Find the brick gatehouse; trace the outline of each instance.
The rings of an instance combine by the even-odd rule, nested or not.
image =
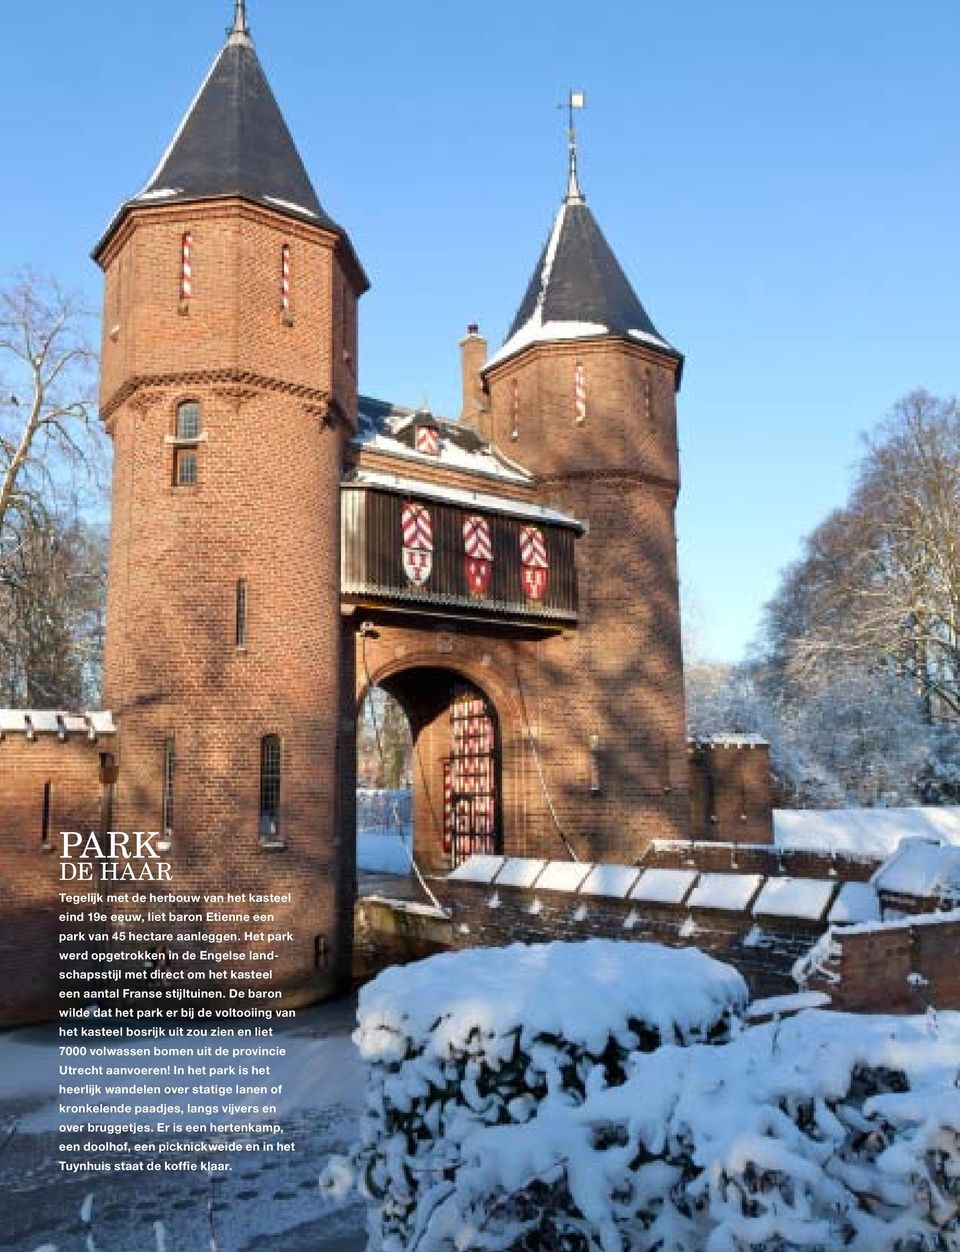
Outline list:
[[[295,932],[276,969],[292,1003],[324,996],[348,973],[355,872],[355,742],[357,710],[371,684],[382,684],[407,710],[418,751],[415,845],[423,866],[441,870],[471,850],[620,862],[636,859],[655,838],[725,837],[764,842],[771,836],[764,747],[734,742],[690,749],[685,734],[674,516],[679,480],[675,405],[684,358],[655,328],[585,202],[572,146],[566,191],[507,338],[493,354],[474,325],[462,341],[463,408],[456,421],[358,394],[358,303],[369,282],[346,231],[322,207],[263,73],[239,2],[232,31],[152,177],[113,217],[93,253],[104,274],[100,409],[115,450],[103,709],[99,714],[5,712],[0,723],[0,783],[6,862],[0,888],[3,1021],[43,1016],[54,1004],[60,830],[160,830],[178,892],[263,892],[289,896],[276,921]]]

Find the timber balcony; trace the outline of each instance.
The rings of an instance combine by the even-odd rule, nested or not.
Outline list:
[[[373,481],[345,481],[341,486],[341,598],[345,603],[400,612],[416,616],[433,615],[479,621],[496,621],[558,631],[577,625],[576,538],[583,533],[582,524],[554,510],[494,495],[418,483],[401,484]]]

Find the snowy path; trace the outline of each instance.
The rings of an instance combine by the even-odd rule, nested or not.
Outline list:
[[[279,1119],[298,1148],[292,1155],[235,1154],[233,1171],[219,1176],[194,1173],[122,1174],[71,1176],[57,1169],[59,1040],[54,1027],[15,1030],[0,1037],[0,1249],[18,1252],[211,1252],[210,1201],[218,1252],[361,1252],[364,1246],[362,1206],[337,1208],[320,1195],[316,1180],[329,1152],[343,1150],[354,1137],[364,1092],[363,1069],[349,1036],[355,1022],[353,1001],[343,1000],[300,1012],[295,1024],[276,1027],[276,1041],[288,1049],[287,1057],[274,1060],[275,1081],[284,1083]]]

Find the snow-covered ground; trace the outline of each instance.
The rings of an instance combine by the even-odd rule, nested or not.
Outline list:
[[[960,844],[960,805],[943,807],[857,808],[837,810],[774,810],[774,836],[776,844],[785,849],[861,854],[873,857],[886,857],[895,852],[903,838],[919,837],[951,844]]]
[[[286,1048],[286,1056],[270,1058],[271,1084],[282,1085],[277,1117],[252,1119],[280,1123],[283,1140],[296,1143],[295,1151],[280,1155],[241,1151],[211,1157],[234,1166],[228,1173],[67,1174],[59,1170],[58,1125],[105,1119],[61,1116],[58,1083],[90,1081],[59,1077],[59,1065],[70,1062],[58,1053],[62,1042],[53,1026],[15,1030],[0,1034],[0,1249],[21,1252],[175,1252],[237,1252],[358,1252],[365,1247],[361,1204],[339,1205],[320,1192],[317,1179],[330,1153],[344,1150],[356,1135],[365,1089],[364,1068],[349,1036],[355,1024],[353,1000],[344,1000],[299,1012],[295,1022],[275,1026],[275,1035],[267,1040],[222,1036],[208,1041],[218,1047],[261,1042]],[[245,1120],[243,1112],[226,1112],[227,1103],[248,1108],[258,1097],[206,1094],[196,1100],[218,1111],[193,1120],[211,1124],[214,1139],[217,1126]],[[152,1127],[171,1118],[139,1113],[117,1119]],[[165,1037],[158,1041],[184,1046],[184,1038]],[[63,1097],[64,1104],[83,1102],[81,1097]],[[220,1134],[223,1140],[237,1141],[244,1136]]]

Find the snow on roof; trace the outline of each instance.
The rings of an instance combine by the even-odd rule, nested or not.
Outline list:
[[[713,735],[700,735],[694,736],[691,742],[699,746],[714,747],[734,747],[738,748],[749,747],[769,746],[768,741],[759,735],[753,734],[715,734]]]
[[[116,733],[117,728],[111,711],[93,711],[80,714],[55,710],[28,710],[0,709],[0,734],[47,734],[60,735],[81,734],[92,738],[98,735],[111,735]]]
[[[741,1010],[747,1001],[746,983],[736,970],[692,948],[674,949],[648,943],[595,939],[583,941],[472,949],[440,954],[407,966],[390,968],[360,990],[358,1013],[360,1027],[354,1037],[365,1060],[385,1062],[406,1053],[412,1037],[426,1054],[444,1058],[465,1047],[479,1029],[482,1040],[511,1035],[518,1029],[521,1048],[543,1035],[558,1035],[568,1042],[597,1052],[632,1019],[651,1023],[666,1040],[702,1031],[704,1024]]]
[[[595,865],[581,887],[581,894],[621,899],[627,897],[639,874],[639,869],[635,867],[609,864]]]
[[[842,886],[828,915],[828,923],[833,924],[845,924],[878,920],[880,916],[880,905],[876,890],[872,884],[859,882],[846,882]]]
[[[570,515],[530,502],[519,501],[478,491],[442,485],[436,483],[366,470],[357,470],[354,476],[341,484],[343,489],[373,487],[394,492],[457,503],[494,512],[527,518],[536,518],[559,525],[583,529],[583,525]]]
[[[698,876],[698,871],[694,869],[671,869],[651,868],[643,871],[628,897],[633,900],[666,904],[678,904],[682,902]]]
[[[888,920],[868,921],[848,926],[837,932],[837,936],[871,934],[893,930],[903,930],[918,926],[936,926],[960,923],[960,908],[950,910],[934,911],[917,914],[909,914]],[[819,942],[823,942],[827,936],[823,936]]]
[[[746,910],[763,880],[763,876],[758,874],[714,873],[703,873],[700,877],[687,902],[688,907],[737,912]]]
[[[848,853],[877,857],[887,856],[894,852],[904,838],[917,836],[960,845],[960,806],[826,810],[774,810],[774,842],[784,850]]]
[[[532,474],[483,439],[470,427],[454,421],[429,415],[430,421],[438,429],[440,436],[439,456],[419,451],[399,437],[410,427],[418,415],[415,409],[361,396],[358,403],[359,417],[358,431],[353,441],[355,446],[419,464],[437,465],[527,486],[533,482]]]
[[[476,854],[470,857],[448,875],[448,880],[489,884],[504,865],[507,858],[500,856],[482,855]]]
[[[876,871],[871,880],[878,891],[914,897],[938,896],[947,899],[960,899],[960,847],[932,843],[922,839],[911,839],[903,842],[897,852]]]
[[[568,893],[575,893],[593,868],[590,863],[570,861],[550,861],[536,881],[536,890],[550,890]]]
[[[755,901],[752,911],[755,916],[760,915],[818,921],[822,918],[836,889],[836,881],[788,877],[768,878]]]
[[[496,886],[510,886],[524,888],[528,888],[532,886],[547,863],[545,860],[529,858],[508,858],[506,862],[496,876]]]

